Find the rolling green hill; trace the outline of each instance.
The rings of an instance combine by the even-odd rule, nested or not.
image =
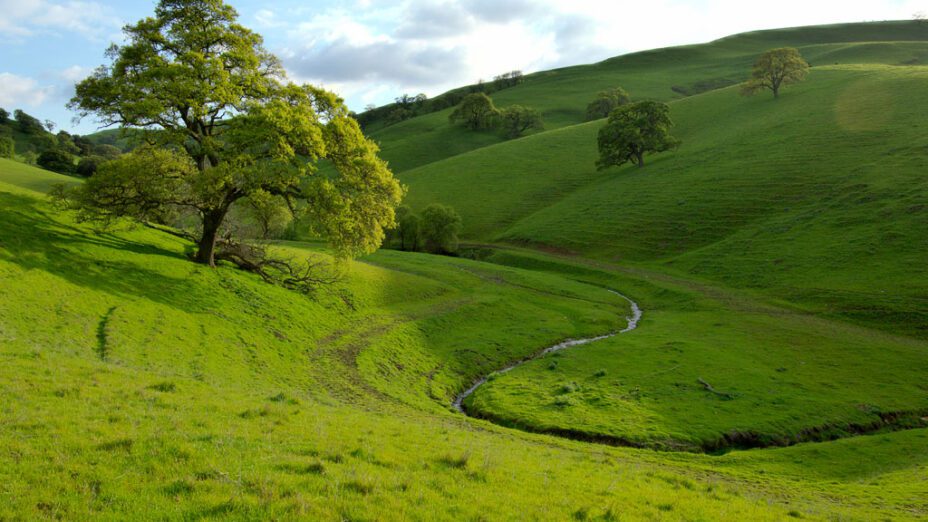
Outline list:
[[[869,324],[924,337],[928,320],[928,291],[925,265],[917,260],[928,258],[924,222],[928,199],[926,140],[922,115],[928,108],[928,69],[918,66],[847,65],[815,68],[808,81],[791,89],[779,100],[763,96],[743,99],[733,87],[672,102],[675,134],[684,141],[680,150],[654,157],[645,169],[630,167],[595,171],[597,122],[577,125],[473,151],[405,173],[402,180],[410,186],[408,201],[418,208],[433,200],[451,204],[462,214],[468,239],[536,245],[608,260],[656,265],[736,286],[766,289],[776,296],[802,302],[823,312],[864,320]]]
[[[549,130],[584,122],[585,107],[599,91],[621,85],[637,99],[655,99],[667,101],[738,83],[746,78],[757,55],[771,48],[787,46],[796,47],[813,66],[850,64],[928,65],[928,24],[904,21],[804,27],[754,32],[736,35],[705,44],[668,48],[624,55],[594,64],[569,67],[527,75],[523,84],[491,94],[498,107],[516,104],[531,106],[540,110]],[[381,143],[384,156],[398,173],[503,140],[493,132],[475,133],[449,125],[447,118],[452,109],[447,110],[419,117],[373,132],[372,137]]]
[[[520,269],[425,255],[384,252],[347,266],[343,283],[310,299],[266,284],[230,268],[206,269],[183,259],[190,244],[152,230],[123,227],[100,233],[57,213],[36,189],[66,178],[3,161],[0,168],[0,354],[5,369],[0,378],[1,516],[5,518],[298,518],[315,519],[644,518],[739,519],[915,517],[928,512],[924,476],[928,431],[914,430],[790,448],[723,456],[669,455],[585,444],[509,430],[449,412],[450,397],[476,376],[564,337],[589,335],[617,327],[628,305],[598,288],[604,281],[640,298],[651,318],[640,329],[661,337],[679,334],[662,329],[685,309],[701,310],[703,317],[724,317],[724,307],[703,290],[597,270],[536,254],[518,254],[508,261]],[[920,367],[892,357],[912,348],[877,336],[889,351],[881,364],[896,364],[899,372],[920,372]],[[788,379],[806,387],[822,376],[791,367]],[[687,392],[673,400],[688,400],[694,409],[706,399],[699,393]],[[828,400],[791,406],[811,415]],[[299,256],[312,251],[293,242],[279,247]],[[565,356],[563,373],[582,360],[579,352]],[[665,360],[657,356],[642,364],[663,367]],[[837,390],[860,382],[835,380]]]
[[[333,266],[341,280],[306,297],[225,265],[212,269],[188,261],[193,245],[170,234],[125,223],[103,230],[55,207],[45,194],[57,184],[80,181],[3,159],[0,164],[0,519],[572,520],[912,520],[928,517],[928,280],[924,261],[928,258],[928,144],[921,115],[928,112],[928,36],[921,25],[900,22],[791,29],[739,35],[703,45],[657,50],[530,76],[523,85],[497,93],[498,105],[520,103],[545,109],[549,130],[509,142],[447,126],[445,113],[427,115],[375,132],[409,189],[408,203],[416,208],[442,201],[462,213],[470,259],[387,251]],[[670,100],[681,149],[651,158],[647,167],[595,170],[595,136],[602,122],[580,123],[582,109],[594,92],[617,82],[639,95]],[[758,52],[778,45],[798,45],[815,66],[807,82],[786,90],[780,99],[739,97],[735,86]],[[635,330],[543,357],[533,357],[556,343],[625,329],[630,303],[607,288],[630,298],[645,312]],[[270,247],[290,257],[329,259],[318,243],[276,242]],[[489,380],[464,401],[470,418],[450,407],[455,397],[485,375]]]

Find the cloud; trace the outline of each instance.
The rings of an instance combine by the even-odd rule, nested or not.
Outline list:
[[[71,0],[63,2],[56,2],[45,0],[0,0],[0,12],[3,16],[0,20],[0,34],[15,38],[27,37],[39,33],[66,31],[79,34],[87,38],[96,40],[107,36],[122,25],[120,19],[112,14],[112,10],[96,2],[91,2]]]
[[[440,39],[453,37],[470,32],[474,27],[476,22],[474,16],[463,7],[452,2],[444,3],[416,3],[406,13],[394,36],[400,39]]]
[[[40,86],[36,80],[28,77],[24,77],[9,73],[0,73],[0,106],[10,109],[26,106],[34,107],[40,105],[53,94],[55,90],[55,86]]]

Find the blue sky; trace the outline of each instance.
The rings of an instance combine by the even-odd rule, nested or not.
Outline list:
[[[228,0],[240,13],[240,22],[263,35],[268,48],[282,58],[291,78],[324,86],[341,94],[354,110],[385,103],[402,93],[436,95],[450,88],[513,69],[531,72],[560,66],[594,62],[628,52],[666,46],[702,42],[743,31],[814,24],[911,18],[916,12],[928,13],[928,0],[869,0],[865,2],[789,0],[758,2],[742,0],[633,0],[400,0],[286,1]],[[10,111],[18,107],[43,120],[50,119],[66,130],[83,134],[98,128],[91,118],[76,125],[64,105],[73,92],[73,84],[105,61],[103,54],[108,44],[121,42],[121,27],[153,13],[154,0],[0,0],[0,106]]]

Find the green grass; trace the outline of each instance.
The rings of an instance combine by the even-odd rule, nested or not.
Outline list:
[[[507,423],[543,431],[571,431],[578,435],[604,435],[633,444],[653,447],[698,450],[744,445],[774,445],[844,436],[880,427],[888,414],[903,413],[903,426],[924,424],[920,419],[928,414],[928,390],[925,386],[926,371],[922,364],[928,343],[824,319],[747,293],[646,271],[630,274],[609,266],[574,273],[574,277],[629,288],[646,312],[638,330],[540,359],[498,377],[479,389],[468,404],[472,411]],[[494,254],[490,260],[555,273],[576,271],[568,265],[540,264],[538,257],[513,250]],[[709,392],[700,381],[709,383],[716,392]]]
[[[102,232],[57,211],[43,195],[56,183],[76,180],[0,159],[0,519],[134,519],[481,520],[506,519],[649,520],[918,519],[928,516],[928,451],[925,320],[928,300],[925,273],[926,140],[920,115],[927,106],[925,56],[924,29],[908,22],[794,29],[741,35],[704,45],[658,50],[531,76],[523,86],[498,93],[498,105],[532,104],[546,111],[550,130],[510,142],[449,127],[441,112],[376,132],[416,208],[435,201],[451,204],[464,216],[466,239],[499,244],[473,250],[480,261],[386,251],[343,265],[343,281],[306,298],[228,267],[208,269],[187,260],[193,245],[154,230],[124,226]],[[739,98],[733,88],[716,89],[672,102],[682,149],[653,159],[646,169],[594,170],[596,123],[575,125],[595,91],[619,83],[638,95],[666,99],[741,79],[756,52],[783,44],[799,46],[816,67],[808,82],[786,91],[780,100]],[[563,340],[620,329],[629,305],[602,288],[614,288],[640,303],[646,315],[636,331],[520,366],[480,387],[468,405],[514,429],[451,412],[450,400],[479,377]],[[784,444],[837,437],[841,440],[713,455],[618,448],[529,432],[534,430],[602,437],[668,450]],[[291,256],[327,256],[317,243],[281,242],[275,248]]]
[[[498,107],[519,104],[534,107],[541,111],[548,131],[584,122],[586,106],[599,91],[621,85],[637,99],[656,99],[666,101],[743,81],[747,76],[757,55],[773,47],[796,46],[813,66],[849,64],[928,65],[928,26],[909,21],[818,26],[764,31],[736,35],[709,43],[653,50],[615,57],[596,64],[581,65],[527,75],[524,84],[491,94]],[[371,135],[383,145],[383,153],[396,172],[402,173],[413,168],[502,141],[498,135],[470,132],[449,125],[446,110],[375,130]]]
[[[776,520],[795,510],[810,519],[891,513],[902,518],[925,511],[920,460],[878,471],[845,458],[877,454],[895,463],[928,443],[916,434],[887,434],[892,445],[872,436],[818,446],[800,457],[810,465],[827,462],[839,482],[798,478],[791,454],[755,452],[721,459],[614,449],[519,433],[448,412],[449,395],[478,373],[560,339],[612,329],[628,307],[599,289],[581,265],[570,268],[585,284],[556,271],[518,269],[423,255],[386,252],[351,266],[340,289],[310,299],[270,286],[230,268],[204,269],[183,258],[190,245],[151,230],[125,229],[99,234],[60,215],[27,188],[23,173],[2,169],[0,255],[0,357],[2,361],[0,424],[0,516],[7,518],[275,518],[338,519],[399,518],[438,519],[602,517]],[[858,479],[900,481],[889,496],[879,484],[858,483]],[[687,302],[686,292],[661,293],[668,302]],[[628,289],[641,292],[648,284],[628,279]],[[280,247],[300,251],[299,243]]]

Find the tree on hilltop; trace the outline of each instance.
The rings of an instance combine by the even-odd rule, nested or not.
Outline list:
[[[481,130],[490,128],[495,125],[500,112],[495,106],[491,98],[483,93],[474,93],[466,95],[449,117],[451,123],[463,122],[465,127],[472,130]]]
[[[640,169],[645,163],[644,157],[646,153],[662,152],[678,147],[681,142],[669,134],[669,130],[673,125],[669,115],[669,106],[663,103],[652,101],[642,101],[615,109],[610,115],[608,121],[598,134],[598,144],[600,155],[597,165],[599,169],[621,165],[627,162],[636,163]]]
[[[810,67],[796,48],[778,48],[766,52],[759,57],[754,65],[750,79],[742,85],[742,95],[752,95],[761,90],[771,90],[775,98],[778,98],[781,87],[802,81],[806,76]]]
[[[314,231],[326,237],[340,257],[372,252],[381,244],[385,229],[394,226],[394,208],[402,197],[402,189],[378,154],[378,147],[365,137],[340,98],[320,88],[288,82],[278,59],[263,47],[262,37],[236,22],[237,12],[221,0],[160,0],[153,15],[125,28],[126,44],[108,49],[110,62],[79,83],[69,106],[83,117],[94,115],[106,125],[142,129],[144,140],[151,144],[104,165],[70,198],[83,214],[103,219],[126,216],[142,219],[165,218],[172,212],[185,211],[197,217],[200,225],[190,232],[196,242],[195,262],[213,266],[221,258],[267,276],[267,268],[281,265],[248,256],[259,251],[220,235],[231,207],[254,194],[269,195],[276,205],[307,215]],[[315,163],[325,158],[334,168],[333,175],[316,175]],[[283,277],[292,282],[295,277],[288,267]]]

